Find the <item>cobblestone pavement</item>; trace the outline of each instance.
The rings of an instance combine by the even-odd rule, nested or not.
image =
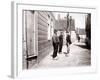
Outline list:
[[[56,60],[54,60],[51,56],[53,52],[52,50],[49,55],[48,55],[38,64],[32,67],[33,68],[42,68],[57,67],[65,67],[80,66],[90,66],[91,64],[91,53],[89,49],[86,49],[85,44],[86,43],[80,43],[82,42],[77,43],[79,42],[74,42],[74,43],[70,45],[70,53],[66,55],[67,54],[63,54],[67,51],[67,48],[65,44],[63,47],[62,52],[60,55],[58,52],[58,59]]]

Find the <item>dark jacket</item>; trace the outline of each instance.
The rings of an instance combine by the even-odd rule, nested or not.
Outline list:
[[[63,44],[63,35],[60,35],[59,38],[59,43]]]

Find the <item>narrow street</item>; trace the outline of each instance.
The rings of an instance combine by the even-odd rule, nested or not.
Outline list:
[[[91,53],[89,49],[86,49],[85,44],[86,43],[76,42],[78,41],[74,42],[74,43],[70,45],[70,53],[66,55],[63,53],[67,51],[66,45],[63,46],[62,52],[60,55],[58,52],[58,59],[57,60],[53,60],[51,56],[53,52],[52,50],[49,55],[48,55],[38,64],[32,67],[33,68],[47,68],[54,67],[52,68],[57,67],[66,67],[81,66],[87,66],[91,65]]]
[[[24,28],[23,33],[23,65],[23,69],[38,68],[63,67],[83,66],[89,66],[91,63],[91,53],[89,49],[91,46],[91,14],[89,13],[86,14],[82,13],[83,14],[78,13],[64,12],[46,11],[28,10],[24,10],[23,17]],[[57,53],[57,57],[55,57],[55,59],[52,58],[53,50],[52,42],[62,42],[60,41],[64,40],[63,43],[64,43],[61,54]],[[70,50],[69,54],[65,54],[67,53],[67,50],[66,41],[70,43],[71,41],[72,43],[70,46]],[[56,48],[58,47],[55,47],[55,55],[57,50]],[[88,50],[86,47],[87,44]],[[81,41],[79,40],[83,40],[83,42]],[[79,41],[81,42],[76,42]],[[86,42],[86,46],[85,44]]]

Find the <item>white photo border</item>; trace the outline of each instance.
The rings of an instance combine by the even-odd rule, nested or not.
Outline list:
[[[12,55],[11,53],[12,62],[11,60],[12,65],[11,65],[12,67],[11,72],[11,76],[15,78],[18,77],[32,77],[37,76],[37,78],[39,74],[39,76],[54,75],[61,75],[61,74],[63,75],[75,73],[87,73],[96,72],[97,66],[97,54],[95,52],[96,48],[95,50],[95,45],[94,41],[95,33],[96,20],[96,8],[92,8],[80,7],[62,6],[46,5],[38,5],[34,4],[20,3],[12,2],[12,6],[10,7],[14,7],[12,9]],[[88,13],[91,13],[91,37],[92,35],[91,44],[91,66],[83,67],[71,67],[65,68],[61,69],[63,68],[51,69],[41,69],[33,70],[35,69],[27,70],[22,70],[22,24],[23,26],[22,21],[22,10],[38,10],[49,11],[70,12]]]

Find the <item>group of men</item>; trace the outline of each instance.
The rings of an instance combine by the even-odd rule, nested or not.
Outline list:
[[[53,59],[58,59],[57,54],[58,52],[59,54],[62,53],[63,41],[63,32],[60,32],[60,33],[59,37],[57,34],[57,30],[54,30],[54,34],[52,38],[53,48],[53,56],[52,54]],[[69,50],[69,46],[71,43],[70,35],[67,33],[66,40],[67,49],[67,53],[69,53],[70,49]]]

